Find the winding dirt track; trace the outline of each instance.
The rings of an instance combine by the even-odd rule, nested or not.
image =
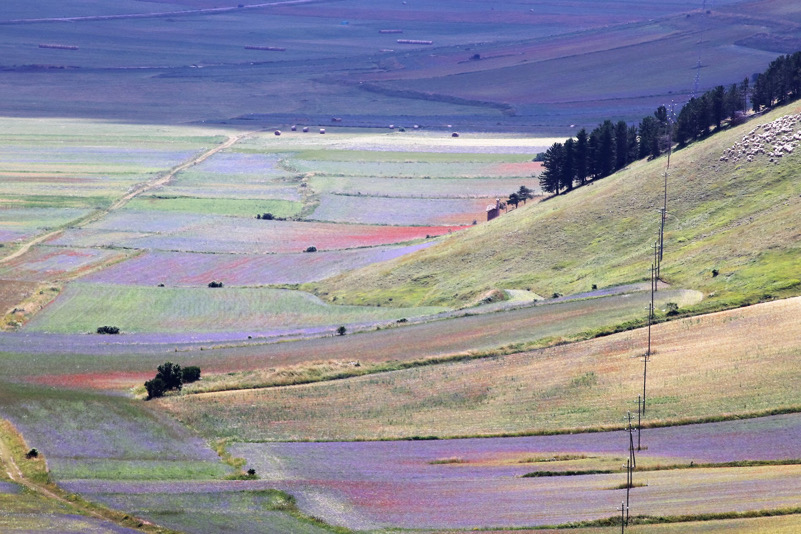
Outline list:
[[[204,161],[215,154],[232,146],[250,134],[244,133],[234,136],[229,136],[225,142],[173,168],[162,176],[158,176],[146,182],[137,185],[134,189],[105,209],[94,212],[70,224],[70,227],[82,227],[101,219],[110,213],[123,207],[134,198],[152,189],[167,184],[176,174]],[[25,243],[13,253],[0,259],[0,264],[8,262],[23,255],[34,246],[60,234],[64,230],[60,229],[36,237]]]

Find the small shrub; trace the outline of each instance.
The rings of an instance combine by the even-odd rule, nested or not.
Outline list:
[[[679,307],[677,303],[672,302],[668,302],[667,304],[666,302],[666,315],[669,316],[675,316],[679,314]]]
[[[563,295],[557,292],[555,292],[552,294],[552,298],[558,298],[562,296]]]
[[[318,249],[314,246],[310,246],[305,249],[305,252],[316,252],[317,250]]]
[[[271,213],[263,213],[261,217],[262,220],[272,220],[274,219],[274,215]]]
[[[167,389],[164,381],[160,378],[156,377],[156,378],[146,381],[144,384],[148,395],[146,400],[150,400],[153,398],[162,397],[165,393]]]
[[[38,458],[39,454],[38,450],[36,448],[32,448],[25,454],[26,459],[33,459]]]
[[[719,274],[719,270],[717,269],[712,269],[712,275],[713,277],[717,277]]]
[[[591,288],[593,291],[598,289],[597,284],[592,284],[592,288]]]
[[[343,336],[345,335],[347,330],[345,326],[341,326],[337,328],[337,331],[336,331],[339,336]]]
[[[247,475],[253,477],[255,477],[256,473],[255,469],[253,468],[251,468],[247,470]]]
[[[210,288],[222,288],[223,286],[223,282],[213,281],[208,284],[209,289]]]
[[[198,381],[201,377],[201,371],[200,367],[194,366],[187,366],[182,369],[182,375],[183,383],[190,383]]]
[[[113,335],[115,334],[119,334],[119,328],[115,326],[102,326],[97,328],[97,333],[100,334],[109,334]]]

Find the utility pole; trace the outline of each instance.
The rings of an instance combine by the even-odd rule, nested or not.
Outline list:
[[[627,469],[626,497],[626,512],[624,521],[627,525],[629,518],[629,512],[630,490],[632,485],[632,481],[631,460],[627,459],[626,469]]]
[[[637,451],[641,451],[641,418],[642,412],[641,403],[642,399],[640,395],[638,395],[638,413],[637,436],[638,436],[637,443]]]
[[[659,278],[659,271],[661,248],[661,243],[659,240],[654,242],[652,246],[654,250],[654,258],[652,266],[651,285],[651,289],[652,293],[658,291],[657,283]],[[656,272],[656,276],[654,276],[654,269]]]

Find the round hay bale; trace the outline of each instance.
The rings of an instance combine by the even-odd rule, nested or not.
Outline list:
[[[460,134],[458,132],[454,132],[450,135],[454,138],[460,137],[459,136]]]
[[[281,131],[279,130],[275,130],[274,133],[275,136],[279,136],[281,135]]]

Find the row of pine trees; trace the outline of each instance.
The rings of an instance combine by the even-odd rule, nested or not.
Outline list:
[[[638,125],[628,125],[625,121],[613,122],[607,119],[589,133],[584,128],[563,143],[556,143],[540,156],[544,169],[540,177],[540,185],[544,192],[555,194],[569,191],[590,181],[606,177],[638,159],[658,157],[675,142],[680,148],[721,128],[724,123],[735,124],[745,119],[749,97],[752,109],[757,112],[778,104],[783,104],[801,97],[801,51],[791,55],[781,56],[772,62],[765,72],[753,76],[753,86],[747,77],[739,84],[733,84],[728,87],[718,86],[699,97],[693,97],[684,105],[675,117],[670,117],[666,106],[660,106],[653,115],[644,117]]]

